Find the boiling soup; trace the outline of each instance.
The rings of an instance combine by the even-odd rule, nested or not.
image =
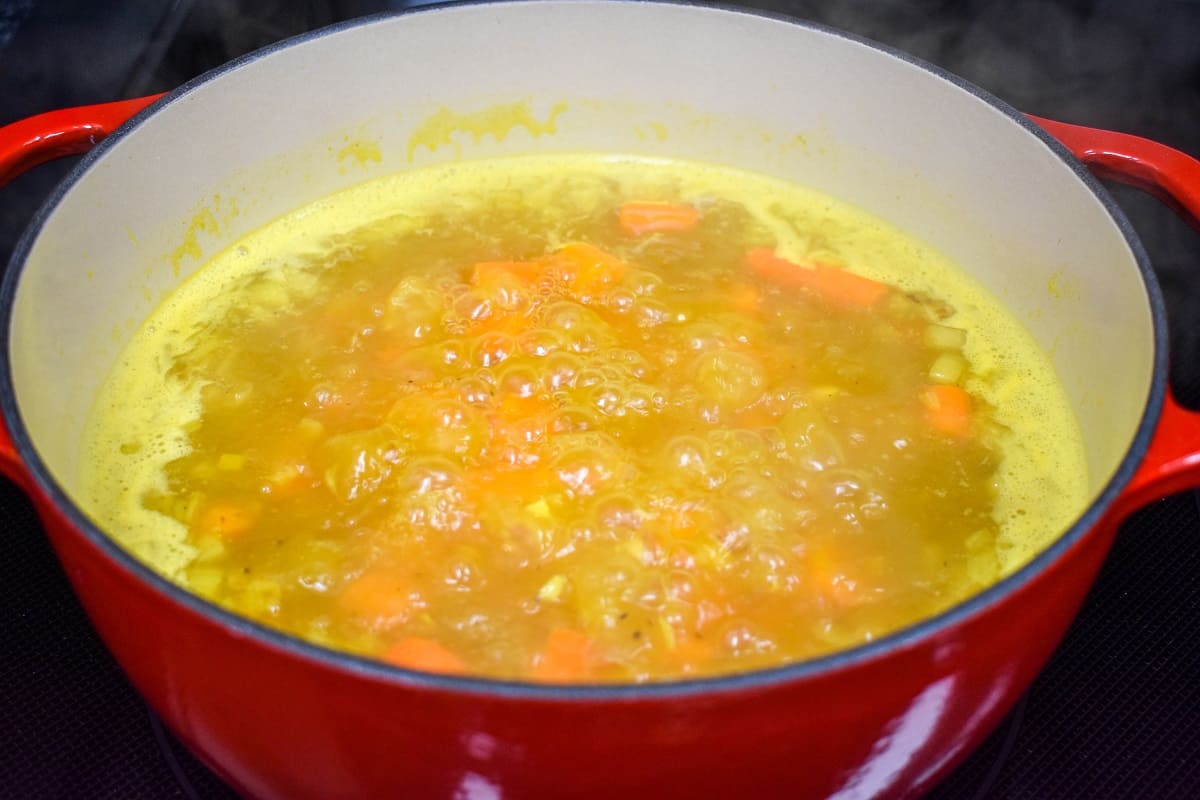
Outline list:
[[[555,682],[644,681],[726,673],[794,662],[871,640],[948,608],[1015,569],[1062,531],[1084,507],[1086,478],[1079,430],[1046,356],[1013,318],[954,265],[876,218],[801,187],[713,165],[597,156],[542,156],[428,168],[374,181],[286,216],[224,251],[177,290],[141,327],[108,380],[88,425],[86,504],[97,522],[153,568],[218,605],[310,641],[419,670]]]

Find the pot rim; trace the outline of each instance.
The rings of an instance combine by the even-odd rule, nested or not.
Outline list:
[[[465,0],[355,18],[285,39],[230,61],[184,83],[128,120],[81,159],[41,206],[15,246],[0,288],[0,410],[17,452],[34,486],[70,523],[73,529],[129,575],[209,623],[320,667],[398,687],[529,700],[575,702],[650,700],[762,690],[851,668],[932,639],[1000,603],[1033,581],[1099,525],[1142,461],[1158,421],[1167,391],[1167,332],[1164,300],[1147,254],[1126,216],[1100,182],[1057,140],[1009,104],[955,74],[905,52],[855,34],[770,11],[690,0],[593,0],[579,5],[635,5],[671,6],[756,17],[789,24],[863,45],[919,68],[973,95],[1043,142],[1099,200],[1133,252],[1150,305],[1154,352],[1149,393],[1135,436],[1112,477],[1080,517],[1053,542],[1022,567],[981,592],[941,612],[865,644],[794,663],[726,675],[636,684],[547,684],[482,677],[424,673],[318,645],[235,614],[171,582],[130,554],[85,515],[55,480],[38,455],[17,408],[9,350],[13,305],[23,266],[38,236],[62,199],[99,158],[142,123],[206,83],[284,49],[341,32],[413,14],[468,13],[476,7],[561,3],[565,0]]]

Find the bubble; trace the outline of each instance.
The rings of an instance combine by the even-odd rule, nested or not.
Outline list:
[[[589,388],[603,383],[608,379],[602,369],[590,366],[581,368],[576,374],[573,385],[577,388]]]
[[[685,349],[697,352],[703,352],[723,349],[734,343],[723,327],[713,322],[707,321],[698,321],[688,325],[679,332],[679,340]]]
[[[485,443],[487,429],[483,415],[478,409],[460,400],[445,399],[436,401],[431,410],[429,428],[424,433],[428,446],[432,449],[445,453],[450,453],[462,457],[477,457],[481,452]]]
[[[555,434],[562,434],[595,430],[600,424],[600,419],[592,410],[586,407],[575,405],[569,405],[561,408],[552,415],[548,425],[549,432]]]
[[[476,291],[468,291],[454,300],[452,307],[453,318],[469,327],[481,324],[494,315],[491,300]]]
[[[455,463],[446,457],[425,457],[411,461],[401,473],[397,483],[397,489],[408,494],[419,495],[447,489],[456,486],[462,478],[462,469]]]
[[[481,366],[487,368],[496,366],[512,355],[516,348],[516,341],[512,335],[501,332],[490,332],[482,335],[476,339],[472,347],[472,361]]]
[[[602,489],[631,476],[633,466],[626,462],[622,451],[612,438],[602,434],[589,432],[563,435],[555,444],[555,453],[552,463],[554,474],[565,487],[577,496],[592,496]]]
[[[769,452],[769,447],[764,437],[755,431],[744,429],[717,429],[709,432],[706,437],[715,458],[731,465],[758,464],[764,462]]]
[[[488,282],[487,291],[483,295],[491,302],[495,309],[503,313],[514,314],[523,312],[531,305],[531,293],[516,276],[500,275]]]
[[[610,494],[597,501],[595,508],[596,519],[601,527],[611,531],[624,530],[636,530],[641,520],[640,509],[632,496],[625,494]]]
[[[623,416],[626,412],[623,387],[609,382],[595,385],[590,394],[590,403],[602,414],[609,416]]]
[[[626,273],[622,281],[622,285],[632,291],[635,295],[642,296],[652,295],[660,290],[664,283],[663,279],[655,273],[639,269],[633,269]]]
[[[723,626],[719,639],[726,649],[734,655],[745,655],[769,652],[775,649],[775,643],[760,631],[756,625],[743,618],[734,618]]]
[[[675,474],[702,480],[707,478],[714,465],[711,451],[707,443],[698,436],[685,435],[672,438],[663,449],[663,465]]]
[[[612,313],[623,315],[631,313],[635,305],[637,296],[633,290],[626,288],[616,287],[601,296],[600,301],[603,306]]]
[[[761,397],[766,383],[766,378],[762,365],[754,358],[746,354],[723,350],[701,356],[695,368],[695,381],[700,392],[723,410],[736,411],[750,406]]]
[[[653,328],[669,321],[672,316],[666,304],[660,301],[652,299],[641,299],[634,305],[633,314],[636,324],[640,327]]]
[[[526,364],[509,364],[499,372],[496,387],[499,392],[524,398],[534,396],[541,389],[542,381],[537,371],[533,366]]]
[[[522,332],[517,339],[517,347],[523,354],[538,357],[545,357],[566,347],[564,337],[556,331],[546,328],[538,328]]]
[[[461,340],[453,339],[435,345],[435,352],[439,362],[443,365],[448,367],[465,366],[469,356],[467,344]]]
[[[635,350],[620,348],[613,348],[604,352],[603,356],[611,366],[619,367],[623,373],[638,379],[644,378],[649,370],[649,364],[645,358]]]
[[[583,362],[578,356],[564,352],[556,352],[547,357],[544,365],[543,384],[546,390],[552,392],[575,387],[576,378],[583,366]]]
[[[565,300],[548,305],[542,309],[542,321],[549,328],[566,332],[575,332],[605,326],[603,320],[594,312],[577,303]]]

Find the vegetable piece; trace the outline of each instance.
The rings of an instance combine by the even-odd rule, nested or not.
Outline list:
[[[681,232],[690,230],[695,227],[699,219],[699,211],[692,205],[661,202],[627,202],[618,209],[618,217],[621,227],[629,234],[635,236],[667,231],[672,232]]]
[[[218,501],[208,506],[201,515],[199,526],[200,531],[217,534],[226,540],[238,537],[251,529],[257,521],[261,510],[254,505],[229,501]]]
[[[890,290],[888,285],[862,276],[847,270],[819,263],[809,266],[797,264],[777,256],[774,251],[767,248],[755,248],[747,253],[746,260],[752,272],[761,278],[783,288],[806,288],[835,304],[846,307],[873,307],[886,297]]]
[[[476,286],[488,283],[500,277],[513,276],[527,284],[535,283],[545,271],[546,265],[540,261],[499,261],[495,262],[480,262],[475,264],[472,271],[471,283]]]
[[[822,598],[840,608],[854,608],[868,601],[864,593],[858,592],[858,581],[846,574],[834,549],[828,545],[811,548],[807,558],[806,570],[809,582]]]
[[[550,682],[568,682],[586,677],[587,671],[587,659],[591,641],[587,635],[581,632],[569,629],[554,629],[549,634],[544,649],[535,657],[531,675],[536,680]]]
[[[546,581],[540,588],[538,592],[538,599],[544,602],[557,602],[561,599],[568,584],[568,580],[564,574],[556,574]]]
[[[484,502],[496,497],[513,497],[523,499],[541,497],[554,485],[554,474],[549,468],[540,466],[521,469],[480,469],[468,475],[467,485],[474,496]]]
[[[967,332],[961,329],[934,323],[925,328],[923,339],[926,346],[934,349],[950,351],[959,350],[966,344]]]
[[[552,412],[556,408],[551,402],[539,395],[522,396],[514,393],[504,394],[498,403],[497,410],[500,418],[505,421],[511,421],[530,418]]]
[[[928,372],[928,376],[931,381],[938,384],[954,384],[958,382],[966,370],[966,362],[959,354],[951,352],[946,352],[941,354],[935,359]]]
[[[523,509],[531,515],[539,519],[552,519],[552,512],[545,498],[539,498],[539,499],[526,505]]]
[[[402,577],[394,571],[381,568],[373,568],[365,571],[347,585],[338,599],[338,604],[342,609],[359,618],[373,628],[387,628],[403,621],[408,616],[413,604],[408,587]]]
[[[420,637],[408,637],[401,639],[383,654],[382,660],[397,666],[428,672],[451,674],[466,672],[466,666],[462,659],[441,644],[431,639]]]
[[[966,436],[970,431],[971,397],[966,391],[959,387],[951,385],[928,385],[921,395],[921,399],[927,410],[927,417],[932,427],[939,432],[958,437]]]
[[[620,258],[588,243],[576,242],[562,246],[552,255],[551,261],[559,278],[563,280],[575,295],[589,295],[606,286],[617,283],[629,268]]]
[[[295,497],[319,485],[312,477],[307,464],[303,462],[283,462],[269,473],[262,491],[275,497]]]

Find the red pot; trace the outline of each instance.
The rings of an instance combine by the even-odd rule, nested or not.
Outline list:
[[[1162,300],[1143,252],[1120,212],[1080,162],[1103,175],[1144,187],[1200,219],[1200,163],[1163,146],[1129,136],[1027,118],[958,79],[882,47],[785,20],[712,8],[644,3],[548,2],[451,7],[345,25],[267,49],[160,97],[54,112],[0,128],[0,181],[54,156],[95,148],[41,211],[15,252],[3,288],[0,469],[27,490],[92,621],[137,688],[183,741],[227,782],[254,797],[905,797],[925,791],[981,741],[1033,679],[1071,622],[1125,514],[1148,500],[1200,483],[1200,422],[1168,396]],[[80,427],[93,393],[127,334],[200,260],[195,257],[290,209],[382,170],[466,155],[580,148],[637,151],[723,161],[812,184],[895,221],[955,257],[1004,299],[1053,353],[1084,430],[1094,499],[1078,521],[1025,568],[947,613],[856,649],[791,666],[730,677],[647,686],[546,686],[419,674],[310,645],[229,614],[157,577],[89,521],[72,499]],[[530,111],[472,117],[475,139],[424,122],[440,105],[466,111],[530,97]],[[550,115],[550,104],[565,99],[568,111]]]

